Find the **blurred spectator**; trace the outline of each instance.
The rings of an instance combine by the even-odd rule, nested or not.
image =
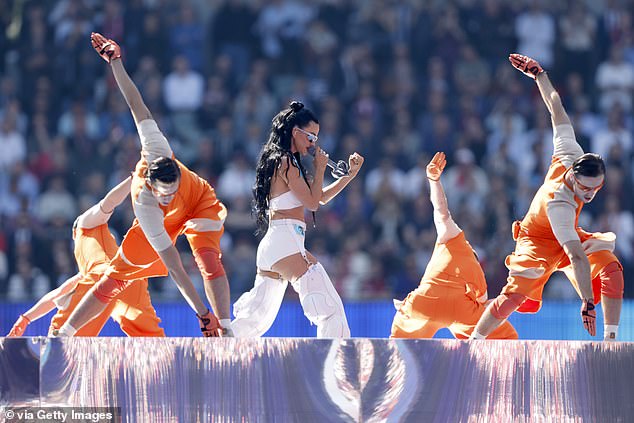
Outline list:
[[[611,231],[617,233],[615,254],[628,265],[634,264],[634,217],[631,211],[622,209],[621,206],[619,196],[615,195],[609,195],[605,200],[605,211],[597,218],[597,230],[604,232]]]
[[[564,72],[579,72],[583,69],[593,66],[595,60],[594,47],[596,38],[597,26],[597,22],[595,16],[588,12],[583,2],[576,2],[572,7],[568,8],[566,13],[560,18],[559,23],[560,37],[562,45],[562,55],[556,60],[561,62],[561,67]],[[588,78],[592,75],[584,71],[585,83],[591,82]]]
[[[419,259],[417,263],[418,272],[421,276],[427,266],[427,262],[431,256],[435,241],[436,234],[433,222],[433,212],[428,193],[420,193],[417,197],[412,200],[412,204],[407,211],[408,218],[403,224],[400,234],[406,251],[408,251]],[[428,187],[424,190],[428,191]]]
[[[428,95],[432,93],[443,95],[449,94],[450,88],[449,80],[447,74],[447,69],[444,62],[442,61],[440,57],[434,56],[429,59],[427,70],[422,81],[420,81],[422,92]]]
[[[8,172],[14,164],[25,159],[26,157],[26,143],[22,134],[17,131],[16,121],[15,116],[5,115],[0,124],[0,149],[4,152],[0,156],[0,172]]]
[[[204,88],[204,81],[201,74],[191,69],[188,59],[183,56],[175,56],[173,63],[173,71],[164,78],[163,85],[163,97],[168,110],[172,113],[172,119],[175,131],[181,136],[190,142],[194,142],[198,135],[199,131],[196,119],[196,113],[200,108],[203,102]]]
[[[112,131],[122,131],[125,133],[133,133],[135,130],[135,126],[134,121],[126,103],[122,96],[115,92],[107,95],[107,101],[106,108],[99,116],[99,133],[97,143],[101,143],[103,138]]]
[[[533,127],[519,136],[510,138],[509,148],[509,152],[521,173],[521,179],[531,185],[532,187],[537,188],[543,183],[544,176],[547,172],[552,160],[553,142],[553,134],[549,113],[545,110],[536,113]]]
[[[567,74],[565,89],[562,99],[568,110],[569,115],[573,123],[577,140],[584,150],[588,150],[590,145],[589,138],[598,130],[599,120],[596,115],[589,110],[591,101],[586,88],[586,82],[581,73],[574,71]]]
[[[237,292],[244,292],[251,289],[256,275],[256,267],[250,264],[255,264],[256,258],[256,250],[251,239],[252,235],[252,231],[239,233],[234,240],[232,247],[232,254],[228,256],[223,256],[223,260],[230,271],[227,275],[231,282],[231,290]],[[256,228],[253,225],[253,230]]]
[[[203,96],[204,80],[200,74],[190,68],[190,64],[187,58],[183,56],[175,56],[173,63],[173,71],[167,75],[164,81],[164,100],[169,110],[176,113],[184,112],[189,113],[196,111],[202,105]]]
[[[338,39],[335,33],[331,31],[327,24],[319,20],[312,21],[305,36],[306,45],[310,50],[311,55],[319,59],[330,55],[336,50]]]
[[[399,198],[402,194],[405,187],[405,175],[400,169],[396,168],[393,159],[389,157],[383,157],[380,162],[380,166],[370,171],[366,178],[366,194],[376,202],[383,202],[387,199],[382,196],[387,196]]]
[[[483,126],[482,120],[475,115],[469,115],[464,117],[463,117],[461,134],[458,137],[457,143],[459,147],[467,148],[474,153],[477,163],[482,164],[484,161],[487,148],[487,142],[486,133]]]
[[[619,104],[624,110],[628,112],[632,110],[632,95],[634,88],[634,65],[624,61],[623,50],[618,46],[613,46],[610,51],[609,60],[602,62],[599,66],[596,73],[596,83],[600,93],[599,105],[602,111],[605,112],[612,108],[615,104]]]
[[[424,134],[425,137],[423,147],[423,151],[428,154],[431,155],[438,151],[452,151],[455,147],[455,135],[452,129],[452,124],[449,115],[445,113],[439,113],[432,116],[431,127],[431,133]]]
[[[210,44],[215,45],[215,54],[226,54],[231,58],[237,79],[241,83],[248,77],[249,69],[253,54],[252,48],[256,41],[252,32],[256,17],[254,11],[253,6],[244,0],[225,0],[215,14],[213,22],[210,26]]]
[[[403,188],[403,193],[406,198],[415,200],[418,197],[426,195],[428,189],[426,171],[426,167],[429,161],[430,156],[423,154],[417,155],[417,161],[416,166],[412,167],[405,175],[405,180]]]
[[[159,69],[164,72],[168,69],[169,58],[174,56],[168,56],[169,51],[165,48],[168,42],[168,35],[163,29],[164,26],[159,13],[152,11],[148,11],[143,17],[142,28],[140,35],[140,39],[138,43],[138,54],[140,58],[147,57],[152,57],[157,61]]]
[[[4,108],[0,112],[0,119],[6,118],[14,120],[17,131],[21,133],[25,133],[27,129],[29,120],[26,115],[22,110],[21,105],[19,100],[14,98],[8,101]]]
[[[187,2],[181,2],[178,14],[178,20],[171,29],[169,36],[172,57],[183,56],[194,71],[199,72],[204,71],[205,34],[205,30],[203,24],[198,20],[192,5]]]
[[[49,223],[56,218],[62,218],[68,223],[72,222],[78,216],[75,199],[68,190],[64,178],[60,174],[49,179],[47,188],[40,196],[36,214],[39,219],[45,223]]]
[[[199,121],[202,129],[207,130],[214,128],[219,117],[226,113],[226,106],[229,101],[231,96],[221,77],[215,75],[208,78],[207,85],[202,104],[199,113]],[[252,98],[256,104],[257,102],[255,96]],[[253,107],[253,103],[249,103],[249,106]]]
[[[372,266],[371,268],[372,261],[371,256],[361,248],[353,238],[347,238],[341,254],[345,259],[347,266],[345,274],[342,278],[340,292],[344,298],[353,299],[358,299],[362,298],[365,281],[371,277]]]
[[[603,158],[608,158],[610,151],[615,144],[619,145],[621,154],[626,157],[632,157],[633,147],[632,132],[625,127],[624,116],[624,112],[620,106],[616,104],[609,110],[607,118],[607,127],[597,131],[592,139],[592,146],[591,151],[601,155]]]
[[[55,3],[54,7],[50,12],[49,16],[49,21],[52,27],[55,28],[55,42],[59,45],[63,45],[66,39],[74,33],[78,33],[89,34],[91,25],[87,15],[91,14],[82,0],[62,0]]]
[[[71,109],[63,113],[59,119],[58,128],[58,133],[65,137],[71,137],[77,134],[78,130],[84,132],[91,138],[96,138],[99,133],[99,126],[97,118],[93,113],[88,112],[81,101],[75,101],[72,106]]]
[[[26,257],[21,257],[17,259],[16,268],[16,272],[11,275],[8,280],[7,300],[12,301],[25,301],[31,298],[39,298],[51,290],[50,279],[38,268],[33,266],[30,260]]]
[[[76,101],[71,108],[60,116],[58,127],[58,133],[67,138],[72,152],[77,158],[76,164],[80,166],[80,170],[87,165],[94,151],[99,135],[99,122],[96,116],[92,113],[88,112],[82,102]]]
[[[214,153],[218,159],[224,162],[229,161],[237,144],[237,140],[233,125],[233,121],[229,115],[223,115],[218,119],[216,127],[211,132],[212,137],[214,144]]]
[[[475,215],[479,214],[485,207],[485,200],[489,190],[489,183],[486,174],[481,168],[476,165],[474,154],[469,150],[465,148],[461,148],[455,151],[454,159],[456,164],[450,168],[445,173],[445,182],[447,198],[450,210],[458,210],[464,207],[471,213]]]
[[[77,198],[78,214],[85,212],[89,208],[98,203],[103,197],[107,191],[105,175],[100,170],[93,170],[85,175],[82,179],[82,194]]]
[[[108,0],[104,1],[103,14],[100,19],[100,33],[107,34],[108,38],[116,40],[123,39],[125,32],[125,24],[122,5],[118,0]]]
[[[229,165],[220,175],[216,188],[219,196],[223,201],[227,201],[230,205],[237,197],[250,198],[252,194],[252,190],[255,179],[255,173],[254,168],[248,160],[244,152],[239,150],[234,153]]]
[[[18,161],[6,172],[0,172],[0,213],[11,222],[20,212],[26,212],[33,213],[39,193],[39,183],[34,175],[26,169],[23,162]]]
[[[256,21],[254,29],[260,37],[261,49],[265,56],[271,59],[277,59],[287,56],[288,58],[280,69],[282,71],[296,69],[296,57],[300,57],[299,42],[315,13],[312,7],[308,5],[295,0],[271,0],[262,7]]]
[[[603,2],[599,3],[599,13],[601,14],[599,22],[599,45],[606,47],[620,43],[623,39],[623,37],[631,28],[631,14],[620,0],[606,0]],[[588,2],[591,5],[595,2]]]
[[[529,10],[521,12],[517,17],[515,24],[515,32],[518,39],[518,52],[531,57],[538,61],[545,68],[552,68],[554,61],[554,47],[556,31],[555,22],[552,16],[545,11],[542,4],[544,0],[529,0]]]
[[[482,7],[478,1],[474,3],[475,6],[471,12],[471,19],[467,28],[470,33],[471,38],[483,56],[492,63],[496,63],[504,60],[513,47],[515,39],[514,29],[514,25],[511,12],[507,4],[500,0],[484,0]]]
[[[402,154],[407,158],[407,165],[410,166],[416,164],[420,155],[423,151],[423,141],[419,132],[415,130],[411,114],[408,108],[404,110],[396,112],[394,116],[391,136],[399,142]]]
[[[432,53],[442,59],[447,64],[452,63],[459,51],[461,45],[467,40],[467,36],[460,22],[458,10],[454,5],[448,3],[433,20],[432,27],[433,38]]]
[[[504,97],[497,100],[484,122],[487,129],[491,132],[495,134],[505,133],[510,134],[522,134],[526,129],[526,119],[516,109],[512,99],[508,97]],[[541,108],[536,110],[542,110]]]
[[[426,101],[424,110],[419,117],[418,127],[419,125],[419,131],[424,138],[429,137],[433,131],[434,119],[436,116],[447,112],[447,107],[448,95],[444,90],[434,89],[426,93]]]
[[[487,64],[478,55],[476,50],[471,45],[465,44],[461,47],[460,53],[460,57],[454,65],[454,81],[459,92],[469,95],[478,96],[484,94],[488,88],[490,76],[490,71]]]
[[[262,129],[270,125],[271,117],[275,112],[277,103],[275,98],[266,86],[266,81],[252,76],[244,85],[234,102],[234,120],[236,127],[245,131],[249,122],[257,123]],[[226,109],[225,104],[221,108]]]
[[[634,29],[631,22],[633,16],[629,13],[626,15],[629,22],[625,27],[621,42],[621,45],[623,49],[624,53],[625,60],[629,63],[634,65]]]
[[[320,147],[330,154],[334,154],[337,150],[339,146],[340,128],[341,128],[340,115],[334,111],[326,110],[320,117],[319,141]]]
[[[35,86],[33,83],[38,77],[50,74],[50,67],[49,58],[47,52],[49,47],[48,43],[50,39],[51,33],[50,29],[45,20],[44,7],[33,2],[28,8],[25,22],[20,35],[20,50],[19,59],[24,73],[21,75],[22,87],[22,91],[28,98],[33,95]]]

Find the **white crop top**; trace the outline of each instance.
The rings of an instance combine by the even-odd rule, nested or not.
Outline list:
[[[303,204],[295,195],[290,190],[276,197],[270,199],[269,204],[269,211],[286,210],[296,208],[302,206]]]

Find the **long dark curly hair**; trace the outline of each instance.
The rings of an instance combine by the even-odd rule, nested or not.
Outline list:
[[[277,114],[273,119],[268,139],[261,151],[256,168],[256,178],[253,190],[253,210],[258,228],[258,232],[266,229],[268,222],[269,199],[272,177],[284,157],[288,157],[290,164],[298,168],[308,186],[309,185],[304,167],[301,162],[300,154],[291,152],[292,131],[294,127],[304,128],[311,122],[319,123],[315,115],[300,102],[292,101],[288,107]]]

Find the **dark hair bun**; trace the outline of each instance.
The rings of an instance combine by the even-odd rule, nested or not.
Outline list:
[[[293,101],[290,103],[290,107],[292,111],[296,113],[301,110],[304,106],[303,103],[302,103],[298,101]]]

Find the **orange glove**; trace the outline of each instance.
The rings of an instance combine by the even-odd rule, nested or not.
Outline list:
[[[92,32],[91,35],[91,39],[92,45],[95,50],[106,62],[111,63],[112,60],[121,58],[121,50],[118,44],[115,41],[105,38],[102,34]]]
[[[197,314],[196,315],[200,323],[202,333],[204,337],[217,337],[221,335],[222,329],[218,320],[215,315],[214,315],[208,310],[205,314],[201,316]]]
[[[446,155],[442,152],[437,152],[429,163],[426,168],[426,172],[427,178],[433,181],[438,181],[446,165]]]
[[[595,306],[592,300],[585,300],[585,298],[582,302],[581,313],[582,320],[584,327],[589,333],[592,337],[596,335],[596,313]]]
[[[535,80],[538,75],[543,72],[543,69],[537,61],[531,58],[520,54],[514,53],[509,55],[509,60],[514,67],[525,74]]]
[[[26,316],[22,315],[20,315],[18,319],[14,324],[7,336],[8,337],[18,337],[23,335],[27,327],[31,322]]]

